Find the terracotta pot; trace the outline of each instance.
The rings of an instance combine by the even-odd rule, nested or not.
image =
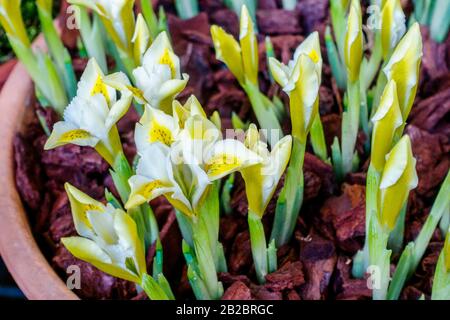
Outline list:
[[[13,141],[17,132],[27,129],[27,124],[34,112],[32,104],[34,100],[34,86],[26,70],[22,64],[18,63],[13,69],[0,94],[0,109],[2,113],[0,120],[0,176],[0,202],[2,207],[0,211],[0,254],[10,272],[20,288],[29,299],[50,300],[72,300],[79,299],[77,295],[70,290],[49,264],[37,244],[31,230],[27,216],[16,187],[15,175]],[[175,252],[180,253],[181,237],[176,222],[175,217],[172,213],[162,217],[160,237],[164,247],[170,248]],[[165,251],[164,256],[165,263],[164,268],[169,275],[180,268],[180,254],[175,255]],[[33,46],[39,46],[42,51],[45,47],[44,42],[40,37]]]
[[[33,237],[27,216],[16,188],[14,168],[13,141],[16,134],[28,113],[32,112],[33,85],[31,80],[22,64],[17,64],[14,68],[4,86],[0,95],[0,107],[2,115],[0,119],[0,164],[0,202],[2,206],[0,213],[0,253],[8,269],[20,288],[29,299],[78,299],[76,295],[67,288],[65,284],[54,271],[46,260]],[[34,46],[44,47],[43,39],[41,38],[35,42]]]

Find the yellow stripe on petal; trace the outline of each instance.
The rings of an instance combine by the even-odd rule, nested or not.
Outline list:
[[[72,130],[64,133],[60,136],[59,141],[59,142],[64,143],[68,143],[72,142],[76,140],[88,139],[91,138],[91,134],[88,132],[84,130],[80,129],[75,129],[77,130]]]
[[[93,96],[97,94],[102,94],[105,98],[108,105],[109,105],[111,100],[109,95],[107,87],[100,76],[98,76],[96,82],[93,87],[91,91],[91,96]]]
[[[211,180],[218,176],[223,176],[239,168],[242,164],[238,157],[226,154],[220,154],[211,158],[208,162],[205,169]]]
[[[175,78],[176,76],[176,71],[174,62],[172,59],[168,48],[166,48],[165,47],[164,52],[160,59],[159,63],[165,65],[167,65],[170,69],[172,78]]]
[[[155,192],[154,191],[168,186],[159,180],[155,180],[145,184],[137,190],[132,190],[132,192],[127,203],[126,202],[125,208],[128,209],[136,207],[148,201],[153,200]]]
[[[126,86],[126,88],[132,93],[135,98],[141,102],[145,102],[146,100],[144,96],[144,94],[142,90],[138,88],[134,87],[130,85]]]
[[[149,136],[149,142],[152,143],[156,142],[160,142],[168,146],[170,146],[174,140],[174,138],[170,129],[162,125],[155,121],[153,121],[150,127]]]

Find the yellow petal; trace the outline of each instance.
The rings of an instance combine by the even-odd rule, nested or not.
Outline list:
[[[241,170],[242,176],[244,180],[246,193],[248,204],[249,211],[253,212],[259,216],[262,217],[264,214],[265,209],[263,197],[263,178],[261,173],[262,169],[262,164],[256,164],[258,165],[251,166]]]
[[[372,145],[371,162],[379,173],[384,169],[386,155],[391,149],[395,132],[397,128],[401,126],[403,122],[397,96],[397,88],[394,80],[391,80],[385,88],[381,98],[381,101],[376,113],[372,119],[374,125],[372,137]]]
[[[379,198],[380,218],[381,223],[390,230],[394,228],[401,210],[407,200],[410,191],[416,187],[418,182],[417,174],[415,169],[416,161],[412,154],[410,138],[406,134],[394,147],[389,155],[381,178]]]
[[[406,122],[410,112],[412,105],[414,101],[418,85],[419,72],[422,54],[422,39],[418,23],[415,23],[409,30],[396,47],[389,61],[383,70],[388,80],[394,79],[397,85],[397,92],[399,103],[402,113],[404,122]]]
[[[362,25],[361,8],[358,0],[352,0],[347,22],[347,28],[345,37],[345,41],[344,56],[347,69],[348,73],[349,80],[353,82],[359,79],[360,67],[362,59],[363,53],[363,44]]]
[[[29,47],[30,43],[22,17],[21,10],[21,1],[1,0],[0,3],[0,22],[2,26],[5,30],[8,35],[18,38],[21,43],[27,47]]]
[[[132,39],[133,47],[134,58],[137,63],[142,64],[142,60],[143,56],[151,43],[151,39],[150,32],[146,23],[142,15],[143,14],[139,14],[136,21],[136,28]]]
[[[253,23],[248,11],[247,7],[243,5],[241,10],[240,27],[240,44],[242,52],[242,58],[244,69],[245,76],[254,84],[257,85],[258,83],[258,45],[256,36],[254,30]]]
[[[269,67],[272,75],[275,81],[283,88],[288,84],[289,76],[289,69],[283,64],[276,59],[270,56],[269,61]]]
[[[233,74],[242,85],[245,81],[245,76],[243,63],[242,61],[241,48],[238,42],[234,38],[233,36],[227,33],[219,26],[213,25],[211,28],[211,34],[213,42],[216,52],[216,58],[221,61],[224,62]]]
[[[44,150],[49,150],[61,146],[68,144],[74,144],[82,146],[88,146],[95,147],[98,142],[98,139],[94,137],[88,132],[84,130],[75,128],[64,121],[60,121],[55,124],[52,132],[44,147]]]
[[[221,178],[231,173],[241,169],[261,162],[261,158],[255,153],[244,146],[244,144],[237,140],[228,139],[226,140],[218,141],[213,147],[205,162],[205,170],[207,173],[210,180],[213,181]]]
[[[97,245],[94,241],[79,237],[69,237],[67,238],[62,238],[61,240],[63,244],[72,255],[81,260],[88,262],[100,270],[108,274],[118,278],[134,282],[139,283],[140,278],[123,267],[114,264],[106,252]]]
[[[116,210],[114,222],[114,228],[119,238],[119,241],[122,246],[126,248],[131,248],[133,252],[133,256],[131,257],[134,261],[136,265],[136,270],[141,278],[146,271],[146,264],[145,255],[141,239],[139,237],[137,229],[136,222],[127,214],[121,210]]]
[[[382,8],[381,17],[381,39],[383,55],[385,58],[389,55],[391,51],[396,45],[400,40],[404,33],[406,28],[405,23],[405,16],[402,10],[401,5],[399,0],[388,0]]]
[[[105,210],[105,206],[100,202],[90,197],[84,193],[80,190],[68,183],[67,182],[64,186],[70,202],[71,210],[74,222],[75,227],[78,233],[79,234],[86,237],[92,235],[92,226],[87,216],[87,211],[98,211],[102,212]]]
[[[144,184],[140,184],[136,183],[136,178],[139,176],[133,176],[129,182],[132,190],[129,198],[125,206],[127,210],[138,206],[144,203],[148,202],[152,200],[158,196],[164,193],[165,190],[170,186],[166,184],[159,180],[155,180],[148,182]]]
[[[292,135],[302,141],[306,141],[306,139],[318,110],[319,78],[315,68],[315,65],[309,56],[302,54],[297,61],[294,72],[298,77],[294,84],[295,86],[293,90],[289,92],[290,98],[290,110],[292,126]]]

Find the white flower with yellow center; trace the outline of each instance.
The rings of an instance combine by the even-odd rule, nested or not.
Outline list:
[[[137,150],[143,150],[150,144],[157,142],[164,144],[170,147],[172,143],[174,143],[179,133],[179,128],[177,123],[173,117],[160,110],[153,108],[146,104],[144,113],[138,124],[136,124],[135,135],[135,141]]]
[[[172,103],[174,99],[186,86],[188,79],[188,74],[181,75],[179,58],[174,53],[166,32],[161,32],[144,55],[143,60],[143,65],[135,69],[133,73],[136,81],[136,85],[142,96],[151,106],[162,110],[169,114],[172,112]]]
[[[315,31],[308,36],[297,48],[294,53],[293,59],[290,63],[291,66],[294,67],[296,62],[299,58],[301,54],[305,54],[310,57],[310,58],[314,63],[316,67],[316,71],[319,77],[319,83],[321,82],[321,78],[323,62],[319,38],[319,35],[317,31]]]
[[[132,208],[151,200],[163,194],[175,208],[189,216],[195,216],[198,212],[198,208],[212,181],[219,179],[226,175],[259,162],[261,158],[249,150],[240,142],[236,140],[221,140],[212,146],[202,162],[201,162],[183,146],[184,140],[179,140],[170,147],[159,142],[151,144],[141,153],[135,176],[130,178],[131,194],[125,208]]]
[[[141,278],[146,272],[146,265],[144,252],[142,242],[139,238],[136,224],[132,218],[120,209],[116,209],[110,204],[106,205],[93,199],[76,188],[67,183],[65,186],[70,201],[75,227],[80,237],[73,237],[63,238],[62,242],[67,249],[77,258],[90,263],[102,271],[119,278],[139,283],[141,283]]]
[[[64,120],[58,122],[54,125],[52,133],[45,145],[45,150],[68,144],[74,144],[93,147],[104,157],[106,161],[112,164],[116,155],[121,150],[121,146],[115,125],[127,111],[132,101],[132,95],[128,92],[122,92],[121,98],[117,101],[115,89],[108,86],[102,80],[104,76],[94,59],[91,59],[79,82],[77,95],[65,110],[63,115]]]
[[[261,157],[262,162],[253,166],[247,167],[240,170],[244,179],[246,188],[246,192],[249,205],[249,212],[252,212],[262,217],[278,185],[278,183],[286,168],[290,158],[292,146],[292,136],[286,136],[275,145],[270,153],[267,147],[267,144],[263,143],[260,139],[259,133],[255,125],[251,124],[246,134],[245,146]]]
[[[196,141],[203,147],[207,144],[211,144],[221,138],[221,133],[206,116],[205,112],[196,97],[192,95],[187,101],[183,107],[177,100],[173,101],[173,117],[160,110],[153,108],[149,105],[145,106],[144,114],[136,126],[135,135],[135,140],[138,150],[144,150],[149,143],[160,142],[170,147],[176,140],[185,139],[185,147],[192,147],[193,142]]]

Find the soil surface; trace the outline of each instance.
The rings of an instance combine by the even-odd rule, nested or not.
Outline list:
[[[364,279],[353,279],[350,273],[353,255],[362,247],[365,230],[365,179],[368,163],[363,151],[365,136],[361,134],[358,141],[361,163],[359,171],[347,176],[342,184],[335,182],[332,167],[315,157],[309,146],[305,161],[305,197],[292,242],[278,250],[279,270],[268,275],[266,285],[257,285],[252,261],[246,216],[247,202],[242,179],[237,175],[232,194],[232,214],[221,217],[220,239],[224,245],[229,272],[219,275],[225,287],[224,299],[370,299],[371,295]],[[15,142],[16,182],[37,238],[49,260],[63,279],[67,276],[65,270],[70,265],[79,265],[82,273],[80,290],[75,291],[83,299],[146,299],[142,294],[138,295],[133,284],[108,276],[86,263],[75,259],[60,243],[61,237],[75,235],[69,203],[62,184],[68,181],[96,199],[103,199],[105,187],[115,192],[107,165],[94,150],[71,145],[44,152],[43,146],[47,138],[35,116],[25,133],[17,135]],[[417,161],[419,184],[410,196],[406,220],[405,242],[414,240],[421,228],[450,165],[450,74],[449,37],[444,44],[437,44],[430,39],[426,29],[422,28],[424,51],[418,94],[406,130],[412,140],[413,151]],[[209,31],[212,24],[217,24],[238,37],[238,17],[218,0],[200,0],[201,14],[186,22],[176,18],[172,1],[160,1],[168,13],[168,21],[175,51],[181,58],[182,70],[191,76],[188,86],[179,99],[183,101],[194,93],[210,115],[215,109],[220,112],[224,129],[231,128],[230,116],[233,110],[242,118],[256,122],[247,97],[225,66],[216,60]],[[282,10],[278,0],[260,0],[257,14],[260,50],[260,88],[270,96],[279,93],[287,107],[287,97],[269,80],[265,56],[264,37],[270,34],[277,57],[287,64],[294,50],[309,33],[316,30],[320,32],[324,61],[323,80],[320,90],[320,111],[329,147],[335,135],[340,136],[340,117],[343,95],[337,88],[331,76],[322,35],[329,20],[328,0],[300,0],[296,9],[290,12]],[[151,202],[161,227],[165,258],[165,272],[178,299],[194,298],[186,278],[186,269],[180,248],[181,240],[172,208],[162,197]],[[422,295],[429,296],[436,262],[443,242],[443,236],[436,230],[428,249],[414,276],[406,285],[402,293],[401,299],[416,299]],[[134,124],[139,119],[133,110],[118,124],[127,157],[131,160],[136,152],[133,138]],[[44,116],[50,128],[58,119],[50,109],[43,109],[36,104],[36,113]],[[272,224],[276,195],[268,208],[264,221],[267,231]],[[78,73],[82,72],[87,61],[77,58],[73,59]],[[64,35],[66,42],[74,44],[73,35],[68,33]],[[399,256],[393,256],[393,271]],[[148,261],[151,262],[153,250],[149,250]],[[289,132],[289,119],[283,127]]]

